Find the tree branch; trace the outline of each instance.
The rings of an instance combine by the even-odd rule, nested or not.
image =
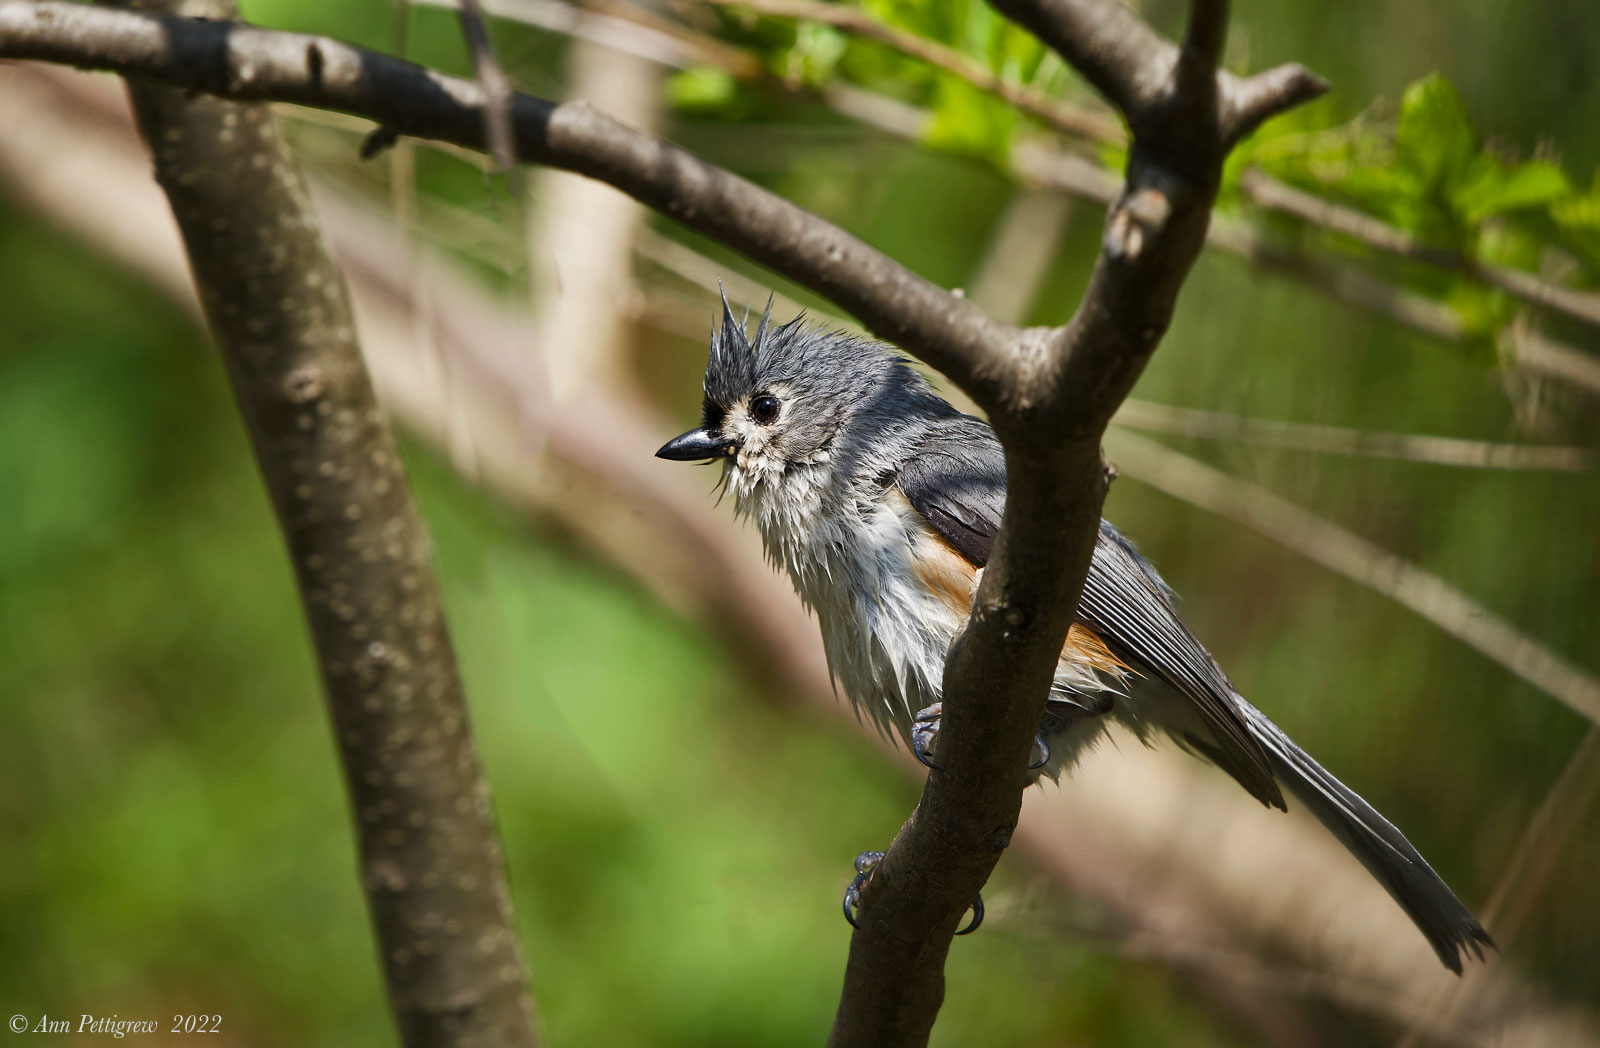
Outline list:
[[[510,168],[514,162],[510,108],[512,93],[510,82],[496,58],[480,0],[459,0],[458,16],[464,38],[472,58],[476,75],[485,97],[484,118],[487,149],[496,170],[502,172]]]
[[[659,139],[630,129],[580,103],[558,104],[518,93],[512,107],[518,158],[594,177],[823,295],[858,317],[874,333],[905,348],[959,381],[980,404],[998,402],[996,365],[1017,341],[1017,329],[996,322],[970,303],[939,288],[829,222]],[[346,112],[373,120],[390,134],[438,140],[484,151],[483,94],[480,85],[330,39],[240,25],[109,10],[50,0],[0,0],[0,58],[31,58],[119,72],[234,99],[284,101]]]
[[[1109,475],[1100,455],[1100,437],[1167,328],[1179,289],[1202,246],[1224,159],[1238,129],[1229,102],[1234,82],[1223,74],[1199,77],[1193,64],[1219,49],[1226,7],[1211,0],[1196,0],[1189,57],[1184,62],[1128,9],[1112,0],[996,0],[997,7],[1039,34],[1123,110],[1134,136],[1125,188],[1109,211],[1102,249],[1085,296],[1067,327],[1053,331],[1031,330],[1009,359],[997,404],[984,404],[1005,447],[1008,482],[1002,526],[973,602],[969,624],[952,646],[944,675],[940,767],[929,775],[922,799],[866,886],[831,1046],[924,1045],[943,996],[943,961],[962,914],[1008,844],[1019,814],[1027,757],[1093,550]]]
[[[398,449],[376,402],[359,350],[343,280],[327,254],[298,169],[269,110],[207,98],[191,99],[170,88],[132,81],[129,86],[141,129],[180,228],[207,316],[221,349],[257,460],[285,534],[329,703],[356,824],[363,885],[378,938],[392,1010],[407,1046],[536,1044],[526,971],[512,925],[510,898],[486,785],[479,767],[432,564],[430,543],[411,499]],[[225,0],[191,0],[186,9],[224,18],[235,12]]]
[[[1284,214],[1316,227],[1350,237],[1374,251],[1460,273],[1509,294],[1530,305],[1546,308],[1592,327],[1600,328],[1600,295],[1552,283],[1530,272],[1478,262],[1456,251],[1429,246],[1418,241],[1414,236],[1373,216],[1296,188],[1253,168],[1241,174],[1240,187],[1253,204],[1266,210]]]

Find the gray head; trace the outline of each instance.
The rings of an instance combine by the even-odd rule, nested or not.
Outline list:
[[[806,325],[803,314],[778,327],[770,326],[770,301],[753,338],[733,315],[724,295],[721,326],[713,332],[705,380],[702,424],[664,445],[656,456],[683,461],[730,459],[737,473],[750,483],[784,475],[794,466],[824,463],[837,458],[842,448],[857,454],[915,417],[952,411],[890,347],[868,339]]]

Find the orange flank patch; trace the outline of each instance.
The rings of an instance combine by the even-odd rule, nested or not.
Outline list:
[[[911,560],[913,569],[925,586],[937,596],[959,616],[965,617],[970,613],[971,599],[977,568],[935,534],[930,533],[916,544]]]
[[[1082,623],[1074,623],[1069,630],[1062,654],[1062,661],[1087,666],[1099,672],[1113,672],[1132,669],[1127,664],[1112,654],[1098,634]]]

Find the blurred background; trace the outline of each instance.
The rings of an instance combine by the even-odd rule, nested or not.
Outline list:
[[[1307,818],[1264,811],[1212,768],[1126,740],[1093,756],[1072,781],[1030,792],[1018,841],[991,882],[984,931],[955,944],[936,1045],[1600,1045],[1600,749],[1591,720],[1600,709],[1600,308],[1600,125],[1592,8],[1569,2],[1235,4],[1228,64],[1243,71],[1298,59],[1334,82],[1331,96],[1262,130],[1231,169],[1215,229],[1167,338],[1107,442],[1121,473],[1106,510],[1184,594],[1184,614],[1245,695],[1399,825],[1497,936],[1504,954],[1454,980],[1387,897]],[[694,417],[719,277],[735,302],[847,325],[816,299],[596,185],[539,170],[491,174],[479,158],[409,142],[363,163],[359,120],[283,109],[359,307],[362,340],[431,527],[480,747],[494,790],[541,1018],[553,1045],[808,1045],[826,1036],[849,942],[837,905],[856,852],[889,842],[919,794],[917,767],[856,722],[829,688],[814,627],[712,490],[716,475],[649,457]],[[361,1046],[394,1043],[357,881],[348,813],[286,558],[172,230],[115,79],[0,63],[0,872],[0,1006],[9,1013],[222,1014],[224,1043]],[[489,5],[499,59],[523,91],[591,101],[821,213],[928,277],[1020,322],[1059,324],[1071,314],[1096,252],[1119,136],[1081,82],[975,0],[876,0],[860,8],[505,0]],[[451,9],[252,0],[245,16],[273,27],[327,33],[460,73],[470,69]],[[994,74],[1056,108],[1024,112],[973,85]],[[944,46],[945,70],[906,56],[883,27]],[[1181,25],[1182,4],[1140,5],[1167,32]]]

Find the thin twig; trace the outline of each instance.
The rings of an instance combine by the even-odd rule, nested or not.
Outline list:
[[[1546,308],[1593,327],[1600,327],[1600,296],[1551,283],[1527,272],[1476,261],[1455,250],[1432,247],[1376,217],[1289,185],[1257,169],[1248,169],[1241,175],[1240,187],[1253,204],[1269,211],[1288,215],[1319,228],[1354,239],[1371,250],[1459,273],[1504,291],[1533,306]]]
[[[1506,866],[1498,877],[1483,910],[1483,920],[1495,930],[1497,943],[1506,950],[1520,934],[1556,869],[1558,859],[1600,793],[1600,725],[1591,725],[1523,830]],[[1460,982],[1428,1003],[1427,1013],[1451,1021],[1469,1006],[1481,989],[1483,969],[1474,969]],[[1420,1048],[1430,1031],[1420,1016],[1397,1043],[1395,1048]]]
[[[514,154],[511,109],[512,90],[508,79],[498,62],[491,41],[485,16],[479,0],[459,0],[458,14],[463,34],[473,61],[475,74],[482,88],[485,100],[484,110],[485,138],[494,171],[502,173],[509,170],[514,162]]]
[[[1240,415],[1165,405],[1129,398],[1114,420],[1117,424],[1139,430],[1198,439],[1236,442],[1298,451],[1383,458],[1467,468],[1537,471],[1590,472],[1600,466],[1600,450],[1585,447],[1518,444],[1368,430],[1246,417]]]

